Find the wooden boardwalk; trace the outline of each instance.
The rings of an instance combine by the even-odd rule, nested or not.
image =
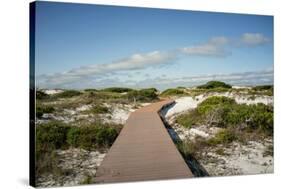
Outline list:
[[[98,183],[120,182],[133,181],[139,181],[161,179],[169,179],[193,177],[192,173],[174,144],[165,127],[159,115],[160,108],[175,102],[171,100],[164,100],[166,101],[157,102],[142,108],[132,113],[128,119],[124,127],[102,162],[97,171],[95,181]]]

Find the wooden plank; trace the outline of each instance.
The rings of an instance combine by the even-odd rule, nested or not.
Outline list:
[[[193,177],[193,176],[190,170],[174,144],[165,127],[158,113],[163,106],[173,103],[175,102],[171,100],[164,100],[166,101],[157,102],[142,108],[132,113],[128,119],[124,127],[102,162],[97,171],[95,182],[100,183],[136,181],[163,179],[169,179]]]

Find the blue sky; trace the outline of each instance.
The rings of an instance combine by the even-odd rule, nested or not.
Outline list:
[[[136,8],[65,3],[37,2],[36,9],[36,16],[35,67],[37,88],[101,88],[115,86],[122,86],[138,88],[155,87],[162,89],[180,86],[192,86],[204,83],[209,80],[221,80],[236,85],[273,84],[273,17],[269,16],[231,14],[143,8]]]

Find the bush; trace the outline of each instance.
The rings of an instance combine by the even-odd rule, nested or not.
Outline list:
[[[194,125],[199,123],[197,122],[200,122],[201,117],[197,110],[195,109],[196,110],[192,110],[187,114],[183,114],[177,117],[176,119],[176,123],[180,124],[181,125],[186,128],[190,128]]]
[[[218,97],[214,96],[208,98],[198,105],[196,109],[185,114],[181,115],[176,118],[176,122],[183,126],[188,128],[194,125],[200,124],[213,125],[218,127],[240,129],[238,130],[246,129],[249,131],[260,131],[268,135],[273,135],[273,108],[272,106],[259,103],[259,104],[248,105],[244,104],[237,104],[233,99],[225,97]]]
[[[167,89],[161,93],[161,96],[176,96],[185,94],[184,90],[180,88],[176,88],[178,89]]]
[[[144,88],[146,89],[141,89],[141,91],[148,91],[152,93],[155,92],[153,93],[157,93],[158,90],[155,88]]]
[[[63,169],[57,165],[59,165],[59,160],[56,153],[55,149],[64,149],[70,147],[75,147],[82,148],[88,150],[94,149],[99,149],[111,146],[116,138],[121,129],[121,125],[98,124],[94,124],[90,126],[82,126],[80,127],[70,126],[60,122],[53,121],[48,123],[39,125],[36,128],[36,176],[48,173],[53,175],[55,179],[60,176],[70,174],[68,173],[72,171],[69,169]]]
[[[78,96],[82,94],[80,91],[72,90],[67,90],[65,91],[64,91],[60,93],[54,95],[55,98],[70,98],[76,96]]]
[[[208,98],[199,104],[197,108],[199,113],[204,114],[208,113],[215,110],[216,109],[220,107],[225,106],[226,109],[228,106],[236,104],[235,100],[227,97],[221,96],[213,96]]]
[[[249,112],[251,113],[248,120],[248,125],[250,125],[252,129],[256,129],[257,128],[264,132],[267,132],[267,134],[273,134],[273,119],[274,121],[273,114],[273,108],[272,106],[268,106],[261,103],[254,105],[250,105],[249,108],[250,109]]]
[[[206,139],[199,137],[197,137],[193,140],[186,139],[182,141],[176,141],[176,143],[175,143],[179,151],[185,159],[189,159],[189,161],[191,157],[198,158],[199,158],[201,154],[200,153],[204,147],[208,146],[208,143],[204,140]]]
[[[235,134],[235,132],[229,129],[225,129],[221,131],[216,134],[213,138],[209,139],[208,144],[215,144],[213,145],[220,144],[226,144],[230,143],[238,138],[237,137]]]
[[[207,89],[222,88],[228,88],[226,89],[232,88],[231,85],[229,85],[223,82],[219,81],[210,81],[206,83],[206,84],[198,86],[197,88],[202,89]]]
[[[69,131],[67,135],[67,143],[72,146],[75,147],[79,147],[84,149],[89,150],[93,148],[103,148],[111,146],[118,135],[119,132],[117,128],[111,127],[105,125],[102,125],[98,126],[92,126],[76,127],[72,127]]]
[[[65,124],[57,121],[53,121],[48,123],[39,125],[36,129],[36,149],[38,153],[49,151],[56,149],[66,148],[70,146],[83,148],[88,150],[92,148],[100,148],[109,147],[114,141],[118,135],[120,131],[120,125],[111,124],[98,124],[98,123],[88,126],[83,126],[79,127],[71,126]]]
[[[36,99],[39,100],[48,99],[49,97],[49,95],[42,91],[36,91]]]
[[[84,89],[85,92],[97,92],[99,90],[95,89]]]
[[[154,88],[149,88],[147,89],[143,89],[139,90],[139,95],[142,99],[143,97],[143,100],[147,100],[148,101],[157,99],[157,97],[158,97],[156,93],[158,91]]]
[[[104,147],[108,147],[112,145],[118,135],[118,134],[117,130],[111,127],[106,127],[108,128],[99,128],[97,131],[95,139],[98,146]]]
[[[264,90],[273,90],[273,85],[260,85],[262,86],[257,86],[253,87],[253,90],[259,91]]]
[[[100,114],[110,113],[110,109],[108,107],[97,104],[98,105],[96,105],[92,108],[89,110],[82,111],[85,113]]]
[[[225,118],[226,122],[230,124],[231,125],[236,125],[241,124],[245,122],[249,119],[250,113],[251,113],[250,110],[249,106],[245,104],[241,104],[239,105],[235,105],[231,106],[231,111],[229,112],[228,113]]]
[[[44,174],[48,173],[53,175],[56,180],[58,177],[66,174],[68,170],[64,170],[60,167],[58,166],[59,164],[59,160],[57,155],[55,151],[50,151],[52,152],[42,153],[37,157],[36,162],[36,168],[35,166],[36,172],[36,179],[37,181],[38,177]]]
[[[36,104],[36,117],[41,118],[44,113],[50,113],[54,112],[55,109],[54,108],[50,106],[46,106],[38,104]]]
[[[273,91],[274,93],[273,89],[274,91],[274,86],[272,85],[260,85],[262,86],[257,86],[252,88],[253,91],[250,92],[254,94],[259,94],[264,95],[273,96]]]
[[[178,86],[177,89],[184,89],[182,90],[186,89],[186,87],[180,86]]]
[[[131,101],[135,101],[133,100],[144,102],[148,102],[158,99],[158,97],[156,93],[158,91],[154,88],[149,88],[147,89],[143,89],[136,91],[138,90],[134,90],[127,93],[127,98]]]
[[[57,121],[53,121],[37,126],[36,129],[36,150],[39,152],[50,151],[48,150],[59,149],[65,147],[67,147],[67,143],[65,142],[67,137],[67,132],[69,131],[70,127],[63,123]]]
[[[106,102],[108,102],[112,100],[126,99],[126,95],[124,99],[124,97],[125,96],[119,93],[114,92],[100,91],[88,91],[87,93],[86,91],[85,98],[88,99],[89,99],[93,101],[96,101],[100,102],[104,100]]]
[[[110,87],[112,88],[108,88],[102,89],[102,91],[109,92],[122,93],[132,91],[134,90],[129,88],[113,87]]]
[[[80,143],[81,129],[78,127],[71,127],[68,132],[67,134],[67,138],[66,140],[67,144],[71,145],[70,146],[76,147],[80,146],[78,144]]]

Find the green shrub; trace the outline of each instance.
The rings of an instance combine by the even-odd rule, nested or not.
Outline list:
[[[216,96],[208,98],[198,105],[196,109],[188,112],[188,113],[181,115],[176,118],[176,122],[185,127],[190,128],[192,125],[203,124],[226,128],[240,129],[247,129],[247,131],[260,131],[265,134],[269,135],[273,135],[273,106],[260,103],[251,105],[241,104],[237,104],[233,99],[225,97],[219,97]]]
[[[99,146],[104,146],[108,147],[112,145],[118,135],[118,134],[117,130],[111,127],[107,127],[109,128],[99,128],[96,134],[96,142],[98,145]]]
[[[226,109],[228,105],[229,106],[236,104],[235,100],[227,97],[221,96],[213,96],[208,98],[199,104],[197,108],[199,113],[204,114],[208,113],[219,107],[225,106]]]
[[[262,95],[273,96],[274,90],[274,86],[272,85],[263,85],[259,86],[256,86],[252,88],[252,89],[248,91],[249,94],[254,95]]]
[[[258,104],[249,106],[250,110],[251,113],[249,117],[248,124],[249,126],[250,124],[251,128],[257,128],[263,131],[269,133],[267,134],[272,134],[273,132],[273,119],[274,121],[273,114],[273,108],[272,106],[268,106],[261,103]]]
[[[89,88],[90,89],[84,89],[85,92],[97,92],[98,90],[97,89],[93,89]]]
[[[250,110],[249,106],[245,104],[238,104],[230,107],[231,109],[230,113],[229,111],[225,118],[226,122],[227,123],[231,125],[236,125],[244,123],[248,120],[251,113]]]
[[[102,91],[109,92],[122,93],[132,91],[134,90],[129,88],[115,87],[109,87],[111,88],[107,88],[100,90]]]
[[[178,86],[177,89],[184,89],[182,90],[186,89],[186,87],[180,86]]]
[[[42,105],[40,104],[36,104],[36,117],[41,118],[44,113],[50,113],[54,112],[55,109],[51,106]]]
[[[152,93],[154,92],[155,94],[158,90],[155,88],[144,88],[146,89],[141,89],[141,91],[148,91]]]
[[[273,90],[273,85],[263,85],[259,86],[256,86],[251,89],[258,91],[265,90]]]
[[[237,137],[235,134],[235,132],[229,129],[225,129],[219,132],[212,138],[208,140],[209,145],[210,144],[215,144],[213,145],[220,144],[226,144],[230,143],[238,138]]]
[[[161,96],[176,96],[185,94],[184,90],[180,88],[175,88],[177,89],[167,89],[161,93]]]
[[[72,90],[68,90],[64,91],[60,93],[58,93],[53,96],[56,98],[70,98],[76,96],[78,96],[82,94],[80,91]]]
[[[194,110],[192,110],[187,113],[188,114],[183,114],[177,117],[176,119],[176,123],[180,124],[181,125],[186,128],[190,128],[194,125],[199,123],[197,122],[200,122],[201,117],[199,113],[198,113],[196,109]]]
[[[66,141],[69,145],[74,147],[78,147],[80,145],[78,145],[80,141],[78,140],[80,140],[81,132],[81,128],[77,127],[71,127],[67,133],[67,137]]]
[[[147,89],[143,89],[139,90],[139,96],[143,98],[143,100],[146,100],[150,101],[148,100],[153,100],[157,99],[157,93],[156,95],[157,90],[154,88],[149,88]]]
[[[229,85],[223,82],[219,81],[210,81],[206,83],[206,84],[198,86],[197,88],[202,89],[207,89],[222,88],[232,88],[231,85]]]
[[[102,91],[89,91],[88,93],[87,91],[86,97],[92,99],[100,101],[104,100],[108,102],[110,100],[112,100],[124,98],[122,94],[112,92]]]
[[[107,148],[112,145],[114,141],[117,137],[121,129],[121,125],[109,124],[104,124],[96,123],[92,125],[88,126],[84,126],[78,127],[67,125],[63,123],[56,121],[54,121],[43,124],[36,126],[36,175],[51,174],[56,178],[58,178],[63,175],[68,175],[73,171],[70,169],[63,169],[57,165],[59,165],[59,160],[55,149],[65,149],[69,147],[76,147],[86,149],[86,150]],[[89,178],[84,182],[93,182],[93,180]]]
[[[191,157],[199,158],[201,154],[200,153],[204,147],[208,146],[208,144],[204,139],[200,137],[196,137],[194,140],[186,139],[182,141],[176,141],[176,143],[175,143],[179,151],[183,157],[185,159],[189,159],[189,161]]]
[[[38,177],[44,174],[48,173],[53,175],[55,179],[60,176],[65,175],[67,171],[69,172],[69,170],[63,170],[62,168],[58,166],[59,164],[59,160],[57,155],[55,151],[49,151],[51,152],[40,153],[38,157],[37,155],[35,168],[36,172],[36,179],[38,179]]]
[[[94,148],[103,148],[111,146],[114,141],[118,135],[121,129],[121,125],[109,124],[95,124],[88,126],[84,126],[78,127],[67,125],[61,122],[56,121],[53,121],[43,124],[37,126],[36,131],[36,154],[52,151],[52,150],[66,148],[70,146],[83,148],[88,150]]]
[[[110,113],[110,109],[108,107],[98,104],[95,105],[95,106],[88,110],[83,111],[83,113],[88,113],[97,114],[101,114]]]
[[[138,90],[129,91],[127,94],[127,98],[131,101],[135,101],[133,100],[144,102],[148,102],[158,99],[158,97],[156,93],[158,91],[154,88],[149,88],[147,89],[143,89],[136,91]]]
[[[194,155],[195,151],[195,146],[193,145],[194,144],[188,141],[183,141],[179,140],[181,141],[177,141],[176,144],[177,147],[180,153],[181,153],[184,158],[187,158],[189,156]]]
[[[81,126],[83,127],[72,127],[68,133],[67,137],[67,141],[71,146],[76,147],[82,148],[88,150],[89,150],[94,147],[93,146],[95,143],[95,136],[97,132],[97,131],[96,127],[87,126],[85,127]]]
[[[84,149],[89,150],[93,148],[103,148],[111,146],[118,135],[119,132],[117,127],[112,126],[102,125],[99,125],[95,126],[91,126],[73,127],[70,129],[67,135],[67,142],[70,146],[83,148]]]
[[[67,146],[66,141],[65,143],[67,136],[67,132],[69,131],[70,127],[63,123],[56,121],[52,121],[47,123],[39,125],[36,128],[36,148],[38,151],[46,151],[55,149],[59,149],[63,147]]]
[[[208,93],[222,93],[227,92],[231,90],[230,88],[225,88],[219,87],[217,88],[205,89],[205,92]]]
[[[36,91],[36,99],[39,100],[48,99],[50,96],[44,92],[39,90],[40,91]]]
[[[109,108],[105,106],[98,105],[94,107],[93,112],[93,113],[97,114],[101,114],[108,113],[110,112]]]

